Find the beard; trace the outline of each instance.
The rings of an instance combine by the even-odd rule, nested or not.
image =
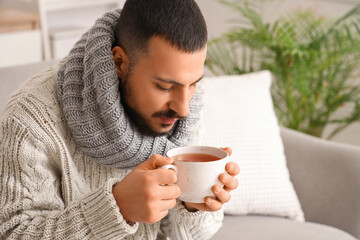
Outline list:
[[[129,102],[131,97],[132,92],[130,87],[128,83],[128,78],[130,73],[128,73],[123,80],[119,79],[120,82],[119,89],[121,96],[121,102],[124,108],[125,113],[129,117],[131,121],[133,121],[138,129],[145,135],[154,137],[163,136],[169,136],[176,128],[179,120],[185,117],[179,116],[174,110],[170,109],[166,111],[159,111],[152,114],[152,118],[162,117],[171,118],[180,118],[175,124],[161,124],[162,129],[168,128],[173,125],[170,130],[166,131],[160,131],[157,129],[153,128],[150,124],[140,113],[130,106]]]

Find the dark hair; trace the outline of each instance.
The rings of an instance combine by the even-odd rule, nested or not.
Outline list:
[[[127,0],[121,12],[120,17],[115,30],[116,44],[123,48],[125,52],[129,55],[130,61],[136,61],[139,53],[146,52],[149,39],[153,36],[158,36],[168,41],[172,46],[176,47],[181,51],[190,53],[195,52],[204,48],[207,42],[207,29],[205,20],[198,6],[194,0]]]

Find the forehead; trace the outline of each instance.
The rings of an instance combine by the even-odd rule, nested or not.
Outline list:
[[[206,46],[202,49],[198,51],[191,53],[187,53],[180,50],[176,47],[171,45],[168,41],[158,37],[153,37],[149,40],[147,53],[141,60],[145,68],[153,72],[158,77],[170,79],[186,84],[192,82],[202,76],[204,71],[203,69],[206,56]]]

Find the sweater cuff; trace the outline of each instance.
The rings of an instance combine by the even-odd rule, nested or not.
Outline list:
[[[121,214],[114,197],[112,193],[112,187],[121,180],[115,179],[109,179],[103,187],[88,195],[82,200],[81,204],[82,210],[84,214],[86,220],[97,239],[120,239],[128,235],[134,234],[137,231],[139,223],[135,223],[132,227],[127,223]]]
[[[215,222],[219,222],[221,223],[224,217],[223,209],[215,212],[200,211],[192,212],[188,211],[184,205],[181,201],[177,201],[177,202],[176,206],[171,211],[175,211],[179,214],[174,214],[175,219],[174,219],[176,223],[182,223],[182,224],[186,223],[186,225],[193,226],[202,226],[210,224],[210,225],[214,223]]]

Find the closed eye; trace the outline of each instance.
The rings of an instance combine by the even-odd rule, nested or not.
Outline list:
[[[173,87],[166,88],[161,86],[162,85],[156,84],[157,88],[162,91],[170,92],[173,88]]]
[[[198,81],[190,85],[192,87],[196,87],[198,82]]]

